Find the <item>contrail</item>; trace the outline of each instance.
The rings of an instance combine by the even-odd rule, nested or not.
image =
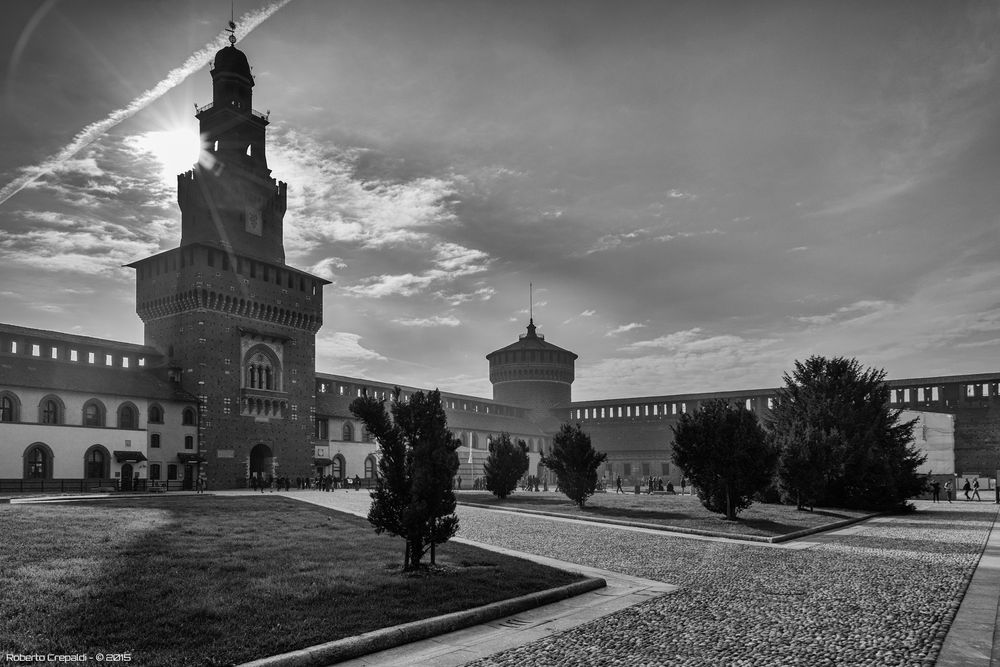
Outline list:
[[[108,116],[83,128],[69,144],[40,164],[21,168],[21,175],[0,189],[0,205],[45,174],[50,172],[84,148],[93,143],[111,129],[143,109],[202,68],[218,50],[228,45],[228,33],[223,31],[203,48],[193,54],[180,66],[170,71],[163,80],[137,97],[125,107],[112,111]],[[240,19],[241,31],[244,37],[292,0],[279,0],[266,7],[244,14]]]

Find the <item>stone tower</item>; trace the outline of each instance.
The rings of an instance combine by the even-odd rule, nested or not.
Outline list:
[[[159,349],[169,361],[170,373],[181,388],[199,397],[200,468],[186,474],[205,474],[212,489],[246,485],[248,477],[308,476],[313,458],[315,387],[315,335],[323,323],[322,287],[329,282],[285,264],[282,229],[288,186],[271,178],[264,151],[267,116],[252,109],[253,77],[246,56],[232,44],[217,52],[212,70],[213,102],[197,110],[203,144],[197,166],[178,177],[178,200],[181,211],[182,239],[179,247],[130,264],[137,272],[137,312],[145,326],[145,343]]]
[[[543,336],[538,334],[531,318],[527,327],[527,333],[520,335],[518,341],[487,355],[494,400],[501,403],[516,405],[542,412],[546,412],[557,406],[566,405],[571,401],[571,386],[574,379],[574,365],[577,355],[545,341]]]

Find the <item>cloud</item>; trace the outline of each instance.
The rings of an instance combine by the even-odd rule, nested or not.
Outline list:
[[[181,66],[169,71],[164,79],[132,100],[128,105],[112,112],[106,117],[85,127],[63,148],[40,164],[22,168],[21,175],[0,189],[0,205],[45,174],[59,169],[61,165],[102,136],[111,129],[137,113],[181,83],[190,75],[200,70],[218,50],[226,46],[228,42],[228,34],[224,31],[204,47],[190,56]],[[246,13],[240,17],[240,30],[243,36],[247,35],[291,0],[279,0],[266,7]]]
[[[431,176],[418,177],[403,181],[396,180],[388,174],[372,176],[364,180],[355,177],[366,150],[340,147],[331,141],[320,139],[276,123],[269,137],[269,164],[275,173],[290,184],[288,199],[289,214],[285,222],[285,248],[291,253],[305,254],[319,242],[349,243],[371,249],[425,242],[439,229],[454,222],[455,216],[449,207],[457,191],[453,179]]]
[[[328,257],[310,266],[308,272],[323,278],[333,281],[336,277],[335,270],[347,268],[347,264],[341,259],[337,257]]]
[[[645,324],[637,323],[633,322],[628,324],[619,326],[616,328],[606,333],[605,336],[610,337],[618,335],[635,329],[647,327]]]
[[[366,278],[356,285],[343,287],[347,295],[380,298],[392,295],[411,296],[427,291],[433,284],[449,283],[459,278],[486,271],[489,265],[489,258],[486,253],[451,243],[445,243],[435,248],[435,256],[432,260],[433,267],[418,274],[410,272],[402,274],[385,274]]]
[[[473,301],[488,301],[497,293],[493,287],[483,287],[471,292],[457,293],[449,294],[443,291],[438,291],[434,293],[435,297],[445,301],[454,306]]]
[[[364,347],[360,342],[362,337],[360,335],[344,332],[334,332],[330,334],[318,334],[316,341],[317,356],[340,363],[349,362],[359,362],[386,361],[386,357],[377,352]]]
[[[391,321],[409,327],[435,327],[439,326],[458,327],[462,322],[453,316],[435,316],[428,318],[396,318]]]

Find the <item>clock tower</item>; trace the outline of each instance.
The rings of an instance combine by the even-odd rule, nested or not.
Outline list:
[[[230,45],[218,51],[212,67],[213,101],[197,110],[203,146],[195,168],[177,177],[182,232],[180,246],[130,264],[137,276],[137,312],[145,326],[145,343],[159,349],[167,361],[166,375],[199,400],[198,449],[183,456],[184,476],[206,476],[211,489],[246,486],[250,479],[308,476],[313,471],[315,394],[315,334],[323,324],[323,286],[329,282],[285,264],[282,227],[288,187],[272,178],[265,155],[265,131],[269,117],[252,109],[253,76],[247,58],[230,37]]]

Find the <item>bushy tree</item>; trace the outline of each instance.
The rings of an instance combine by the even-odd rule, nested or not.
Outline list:
[[[773,472],[776,456],[767,440],[767,436],[753,413],[741,406],[733,406],[723,399],[706,402],[698,411],[682,415],[678,423],[672,427],[674,438],[672,459],[695,488],[703,505],[712,512],[725,514],[728,519],[735,519],[738,512],[750,506],[754,496],[768,485]]]
[[[516,488],[519,481],[529,468],[528,448],[524,441],[520,440],[515,444],[511,439],[509,433],[504,432],[491,442],[489,448],[489,455],[484,465],[484,471],[486,488],[490,491],[499,499],[503,500]]]
[[[582,509],[587,498],[595,492],[598,481],[597,469],[605,460],[608,454],[597,452],[592,446],[590,436],[584,432],[578,423],[575,427],[564,423],[553,439],[552,451],[549,456],[542,455],[541,465],[552,471],[557,477],[559,489]]]
[[[891,409],[884,370],[862,367],[856,359],[812,357],[803,362],[796,361],[794,371],[784,376],[785,386],[778,393],[766,425],[779,452],[778,483],[788,498],[794,499],[800,508],[805,505],[887,508],[898,506],[922,491],[924,479],[915,472],[925,459],[911,444],[914,421],[900,422],[900,411]]]
[[[394,389],[391,407],[391,419],[383,403],[366,394],[352,402],[349,409],[363,423],[379,444],[381,455],[379,462],[379,475],[368,518],[379,534],[384,531],[405,538],[404,570],[419,569],[423,554],[430,550],[431,564],[435,564],[435,547],[453,537],[458,527],[458,517],[454,514],[456,502],[450,483],[459,466],[457,451],[460,443],[447,428],[446,416],[437,390],[429,393],[415,392],[406,403],[401,401],[399,387]]]

